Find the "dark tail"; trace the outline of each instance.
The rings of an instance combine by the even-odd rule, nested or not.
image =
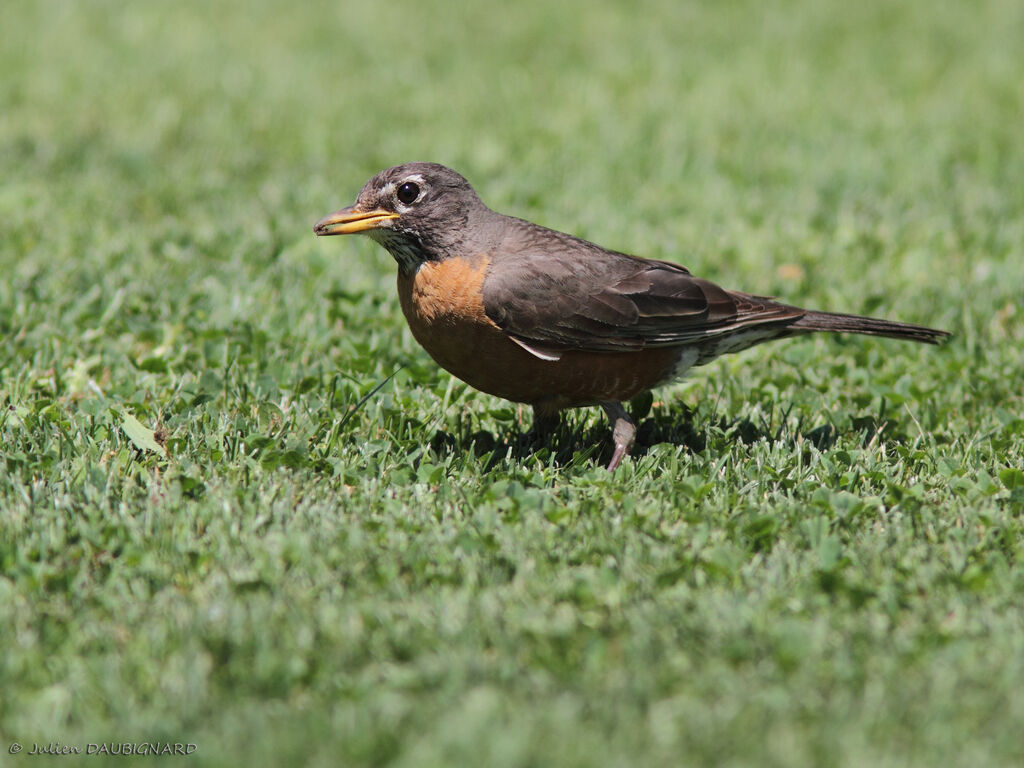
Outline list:
[[[913,324],[885,320],[853,315],[811,311],[807,312],[792,324],[789,328],[810,331],[818,331],[865,334],[932,344],[937,344],[951,335],[947,332]]]

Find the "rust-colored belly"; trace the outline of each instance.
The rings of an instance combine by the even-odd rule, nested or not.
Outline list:
[[[566,351],[557,362],[542,360],[519,346],[486,316],[482,302],[481,288],[489,259],[482,256],[472,260],[456,258],[425,263],[411,276],[398,274],[398,292],[402,308],[414,337],[440,366],[478,390],[513,401],[540,406],[547,410],[626,400],[670,379],[679,357],[678,350],[663,348],[621,353]]]

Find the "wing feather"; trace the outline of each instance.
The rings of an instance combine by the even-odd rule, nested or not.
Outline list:
[[[492,256],[483,288],[484,308],[489,318],[524,346],[543,349],[547,355],[559,350],[624,351],[711,341],[736,330],[753,326],[776,325],[782,330],[803,315],[804,311],[758,296],[726,291],[712,282],[692,276],[686,268],[671,262],[644,259],[606,250],[582,240],[515,219],[511,237],[506,237],[499,253]]]

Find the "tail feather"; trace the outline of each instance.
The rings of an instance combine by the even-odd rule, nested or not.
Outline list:
[[[878,336],[932,344],[937,344],[950,336],[948,332],[908,323],[885,320],[854,315],[812,311],[807,312],[788,327],[796,330],[853,333]]]

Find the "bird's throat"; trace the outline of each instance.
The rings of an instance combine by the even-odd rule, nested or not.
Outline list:
[[[369,233],[372,238],[388,251],[398,264],[401,273],[412,275],[419,266],[428,260],[429,256],[423,247],[415,240],[405,235],[383,229],[378,229]]]

